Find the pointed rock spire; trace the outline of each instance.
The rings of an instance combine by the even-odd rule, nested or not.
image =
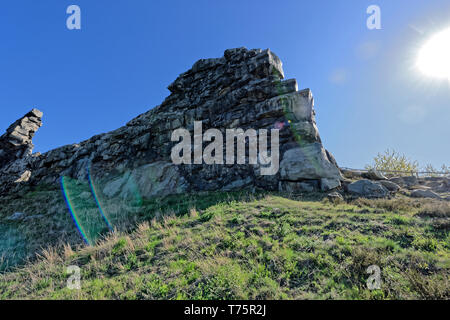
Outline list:
[[[34,147],[32,140],[36,132],[42,125],[42,120],[43,113],[37,109],[32,109],[32,110],[12,124],[0,138],[0,169],[6,165],[19,159],[31,155]]]

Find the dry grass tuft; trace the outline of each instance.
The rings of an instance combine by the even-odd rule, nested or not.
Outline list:
[[[450,217],[450,202],[446,201],[435,201],[433,202],[427,203],[423,205],[417,214],[418,216],[423,217],[442,218],[446,218]]]
[[[200,215],[199,214],[195,207],[194,207],[190,209],[189,214],[190,212],[190,217],[192,218],[196,218]]]
[[[388,211],[399,212],[403,211],[410,212],[417,210],[421,205],[421,200],[414,200],[407,198],[382,199],[374,199],[358,198],[351,203],[360,207],[368,207],[380,209],[384,209]]]

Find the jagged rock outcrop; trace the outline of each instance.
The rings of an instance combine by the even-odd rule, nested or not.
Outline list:
[[[0,137],[0,168],[4,167],[7,164],[31,155],[34,147],[32,140],[37,130],[41,127],[42,123],[41,119],[44,113],[36,109],[34,109],[20,119],[15,122],[7,129],[5,134]]]
[[[12,124],[0,138],[0,184],[3,189],[8,190],[12,183],[26,182],[31,176],[31,164],[37,155],[31,155],[34,147],[32,140],[36,132],[42,125],[41,119],[44,113],[36,109],[34,109]]]
[[[171,93],[162,104],[130,121],[123,127],[109,133],[98,135],[80,143],[62,147],[40,155],[30,156],[31,137],[40,125],[41,113],[35,110],[19,121],[20,129],[10,131],[6,136],[15,137],[5,150],[0,167],[2,179],[9,174],[8,168],[19,159],[23,160],[28,185],[55,183],[63,176],[84,180],[89,175],[107,197],[127,196],[137,191],[144,197],[149,197],[191,191],[229,190],[247,187],[254,187],[269,190],[297,190],[330,189],[340,186],[341,175],[333,156],[323,148],[315,120],[314,100],[310,89],[299,90],[296,79],[285,80],[281,60],[270,50],[238,48],[226,50],[222,58],[202,59],[195,63],[192,68],[178,77],[168,88]],[[225,135],[226,129],[239,128],[246,129],[279,129],[279,143],[280,169],[275,175],[262,175],[259,164],[197,164],[174,165],[171,160],[171,151],[176,142],[170,140],[175,129],[185,128],[192,133],[195,121],[202,121],[203,132],[211,128],[216,128]],[[203,148],[209,143],[203,140]]]

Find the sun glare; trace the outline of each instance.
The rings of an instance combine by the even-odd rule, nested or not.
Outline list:
[[[419,53],[417,61],[417,67],[427,76],[439,78],[446,78],[450,81],[450,27],[436,34],[424,44]]]

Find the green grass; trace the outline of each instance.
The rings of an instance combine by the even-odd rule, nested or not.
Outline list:
[[[448,224],[450,213],[448,202],[402,198],[387,200],[356,200],[350,203],[342,202],[332,203],[317,194],[307,198],[289,197],[280,195],[211,193],[195,196],[182,196],[144,202],[136,210],[138,227],[129,232],[119,231],[105,235],[95,246],[73,249],[69,246],[43,251],[41,259],[0,275],[0,299],[449,299],[450,242]],[[378,265],[381,269],[381,290],[368,290],[366,283],[369,276],[366,271],[370,265]],[[81,290],[69,290],[66,285],[69,276],[66,271],[71,264],[81,267]]]
[[[75,248],[83,244],[83,240],[72,219],[61,189],[46,185],[25,189],[20,193],[0,198],[0,272],[34,259],[37,253],[41,253],[43,249],[54,248],[61,249],[64,245],[69,244]],[[147,199],[107,199],[99,195],[102,208],[114,229],[120,232],[127,232],[135,228],[137,224],[167,215],[182,215],[188,212],[194,206],[199,209],[203,209],[220,202],[243,199],[247,197],[246,192],[231,192],[227,193],[199,193],[195,195],[176,195],[163,198]],[[66,188],[69,195],[72,207],[90,242],[94,243],[108,233],[109,229],[101,215],[88,184],[68,179],[66,183]],[[14,221],[8,218],[16,212],[24,213],[22,218]]]

